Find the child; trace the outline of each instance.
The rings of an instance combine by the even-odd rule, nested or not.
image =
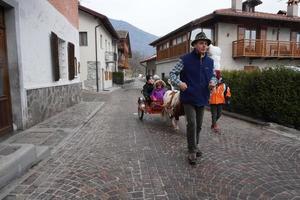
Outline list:
[[[150,96],[152,101],[163,103],[163,97],[166,91],[166,86],[165,82],[161,80],[156,80],[154,84],[154,88],[152,92],[151,96]]]
[[[151,75],[147,75],[146,78],[146,82],[144,86],[143,87],[143,94],[147,102],[151,102],[150,96],[151,96],[154,86],[153,85],[154,81]]]
[[[225,105],[225,99],[229,98],[231,97],[230,88],[224,83],[223,83],[220,70],[216,70],[216,77],[218,81],[217,85],[212,89],[210,99],[210,103],[212,118],[212,123],[211,128],[214,132],[219,133],[220,131],[219,127],[217,125],[217,120],[221,117],[222,111],[222,107],[224,103]]]

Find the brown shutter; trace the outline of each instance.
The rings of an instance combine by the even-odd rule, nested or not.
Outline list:
[[[74,62],[75,64],[74,48],[74,44],[73,44],[69,42],[68,43],[68,62],[69,76],[69,80],[73,80],[75,76],[75,66]]]
[[[295,31],[291,32],[291,41],[293,42],[297,42],[297,32],[293,32]]]
[[[260,38],[258,39],[265,40],[266,40],[267,36],[267,30],[263,28],[263,29],[260,30]]]
[[[52,65],[54,80],[57,81],[60,79],[59,63],[59,59],[58,42],[58,38],[56,34],[52,32],[51,33],[51,47]]]

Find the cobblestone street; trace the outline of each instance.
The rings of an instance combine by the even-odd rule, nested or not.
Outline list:
[[[104,101],[104,106],[86,124],[54,152],[51,157],[35,166],[16,182],[10,192],[4,199],[8,200],[15,199],[172,199],[246,199],[250,200],[263,199],[300,199],[300,141],[292,139],[270,132],[266,129],[259,126],[225,116],[221,117],[220,124],[223,135],[212,134],[210,130],[210,113],[206,112],[200,139],[200,148],[203,152],[203,156],[196,166],[189,165],[186,159],[187,152],[184,121],[184,117],[181,118],[179,131],[174,131],[169,121],[158,115],[146,115],[143,121],[139,120],[137,114],[137,99],[140,94],[138,89],[141,85],[133,83],[111,93],[90,95],[86,93],[84,97],[85,101]]]

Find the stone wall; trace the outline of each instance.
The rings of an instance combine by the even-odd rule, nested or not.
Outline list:
[[[88,61],[90,62],[87,62],[87,78],[88,79],[84,80],[84,85],[85,89],[92,91],[96,91],[97,90],[96,83],[96,62],[92,61]],[[101,68],[101,64],[102,63],[98,62],[98,80],[99,90],[103,89],[102,88],[101,75],[102,77]]]
[[[58,86],[42,88],[34,89],[27,90],[27,109],[28,111],[26,127],[28,128],[56,114],[62,111],[71,106],[75,105],[81,101],[81,95],[82,84],[80,83]]]

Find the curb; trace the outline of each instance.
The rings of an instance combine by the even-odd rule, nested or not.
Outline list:
[[[270,126],[270,123],[269,122],[265,122],[249,117],[239,114],[231,112],[224,110],[222,110],[222,114],[223,114],[230,117],[244,121],[254,124],[262,126]],[[205,108],[210,111],[210,109],[207,105]]]
[[[20,148],[14,152],[4,156],[0,159],[0,188],[2,188],[9,183],[9,182],[22,175],[31,167],[37,162],[37,154],[35,146],[31,144],[15,144],[6,146],[14,148],[12,147]]]
[[[250,123],[262,126],[270,126],[270,123],[269,122],[265,122],[249,117],[235,113],[234,113],[227,111],[223,110],[222,113],[227,116],[229,116],[233,118],[239,119]]]

